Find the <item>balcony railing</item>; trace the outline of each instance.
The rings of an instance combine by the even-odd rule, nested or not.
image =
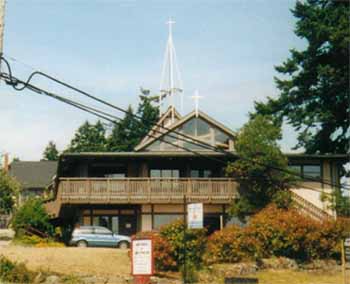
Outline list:
[[[230,203],[237,194],[238,185],[234,180],[226,178],[151,178],[134,178],[118,179],[96,178],[60,178],[57,197],[61,203],[75,203],[79,204],[86,203],[101,203],[105,204],[132,203],[136,204],[155,203],[182,203],[185,196],[187,202],[220,203]]]

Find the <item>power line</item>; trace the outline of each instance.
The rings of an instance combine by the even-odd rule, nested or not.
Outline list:
[[[121,121],[123,119],[116,116],[102,111],[97,109],[71,100],[60,96],[51,92],[46,91],[40,88],[29,83],[27,83],[27,88],[39,94],[45,95],[75,107],[79,109],[94,115],[102,119],[109,121],[110,123],[117,124],[117,121]],[[180,146],[181,145],[174,144],[169,141],[164,140],[163,138],[158,138],[165,143],[192,153],[196,155],[204,158],[209,159],[222,163],[226,165],[225,162],[214,157],[204,155],[198,152],[188,148]],[[17,82],[22,83],[22,81],[14,77],[11,77]],[[156,136],[149,134],[145,134],[151,138],[157,138]],[[0,77],[8,79],[3,73]],[[9,81],[5,81],[10,85]]]
[[[160,134],[159,136],[154,136],[146,135],[155,139],[159,139],[166,143],[193,153],[202,155],[199,153],[190,149],[181,146],[162,139],[161,140],[162,136],[168,135],[170,137],[178,139],[206,149],[210,150],[230,156],[234,158],[238,158],[244,160],[268,167],[275,170],[284,172],[288,174],[296,176],[303,179],[328,185],[335,187],[339,187],[339,185],[337,184],[327,182],[322,179],[320,179],[303,175],[284,169],[252,160],[227,151],[209,144],[205,142],[180,132],[176,131],[164,126],[159,125],[159,127],[168,131],[176,134],[186,138],[186,140],[180,139],[182,138],[172,136],[168,133],[160,131],[154,130]],[[21,91],[28,87],[30,89],[34,87],[30,83],[34,76],[38,75],[46,78],[64,86],[73,90],[101,103],[125,113],[128,113],[127,110],[112,104],[75,87],[49,75],[40,71],[36,71],[32,73],[25,82],[18,79],[12,76],[11,68],[10,65],[4,57],[0,58],[5,62],[8,68],[9,72],[9,77],[7,77],[11,84],[16,90]],[[141,117],[136,114],[131,114],[134,118],[141,119]],[[17,84],[22,84],[22,87],[17,87]],[[341,187],[344,189],[350,190],[350,188]],[[4,74],[1,75],[4,77]]]

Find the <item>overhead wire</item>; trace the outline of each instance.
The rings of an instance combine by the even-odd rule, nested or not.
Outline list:
[[[251,159],[243,157],[234,153],[225,150],[218,147],[216,147],[198,139],[162,125],[156,125],[160,128],[170,132],[179,135],[176,137],[170,135],[170,133],[156,130],[158,129],[153,129],[154,132],[158,132],[159,136],[152,135],[152,138],[159,139],[163,141],[164,142],[170,144],[165,139],[160,139],[163,136],[167,135],[167,136],[181,140],[203,148],[227,155],[233,158],[237,158],[249,161],[264,166],[268,167],[275,170],[284,172],[294,176],[296,176],[305,180],[316,182],[336,187],[339,187],[340,185],[328,182],[321,179],[316,178],[299,174],[295,172],[259,162],[257,161],[251,161]],[[34,76],[38,75],[46,78],[64,86],[103,104],[122,112],[128,113],[128,111],[118,106],[112,104],[75,87],[49,75],[40,71],[33,71],[25,82],[16,78],[13,82],[13,86],[16,90],[20,91],[26,88],[32,89],[32,85],[30,83]],[[4,57],[0,58],[5,62],[9,71],[9,77],[13,78],[11,69],[10,65]],[[130,114],[136,119],[141,119],[140,115],[134,114]],[[181,146],[170,142],[174,147],[185,149]],[[194,153],[201,154],[197,152],[190,149],[187,149]],[[21,84],[23,87],[17,87],[17,84]],[[181,136],[185,138],[185,140],[178,137]],[[344,189],[350,190],[350,188],[346,188]]]

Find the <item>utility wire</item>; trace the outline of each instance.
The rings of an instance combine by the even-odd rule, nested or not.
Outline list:
[[[39,94],[48,96],[55,99],[72,106],[105,120],[109,121],[110,123],[117,124],[117,121],[121,121],[123,119],[116,116],[102,111],[71,100],[58,95],[51,92],[46,91],[40,88],[28,83],[27,88]],[[204,155],[196,151],[190,149],[170,142],[163,139],[164,138],[159,138],[162,141],[168,144],[194,154],[203,158],[212,160],[226,165],[227,163],[222,160],[210,156]],[[308,189],[329,195],[329,193],[322,192],[321,190],[305,185],[302,187]],[[148,133],[147,136],[153,138],[158,138]],[[21,81],[14,77],[12,78],[21,83]],[[0,77],[5,78],[4,74],[1,74]],[[263,177],[260,178],[264,179]]]
[[[26,88],[27,88],[39,94],[45,95],[75,107],[79,109],[94,115],[102,119],[109,121],[110,123],[117,124],[117,121],[121,121],[123,119],[116,116],[102,111],[97,109],[71,100],[60,96],[51,92],[42,89],[29,83],[28,82]],[[159,138],[163,142],[173,146],[184,150],[206,159],[210,159],[216,162],[219,162],[226,165],[226,162],[211,156],[204,155],[198,152],[188,148],[180,146],[181,145],[174,144],[169,141],[164,140],[164,138]],[[6,83],[11,85],[12,84],[9,79],[3,72],[0,76],[2,78],[4,78]],[[24,82],[12,76],[13,82],[24,83]],[[145,134],[151,138],[157,138],[156,136],[149,134]]]
[[[298,173],[270,165],[251,160],[233,153],[211,145],[203,141],[193,138],[193,137],[164,126],[159,125],[159,127],[166,130],[189,139],[191,141],[185,140],[185,141],[197,146],[217,152],[219,152],[232,157],[241,159],[258,164],[259,165],[266,166],[270,168],[275,170],[280,171],[296,176],[305,180],[313,181],[332,186],[339,187],[339,185],[327,182],[323,180],[308,176],[300,175]],[[55,82],[73,90],[101,103],[125,113],[128,111],[120,107],[114,105],[104,100],[98,98],[88,93],[66,83],[60,80],[40,71],[34,71],[28,78],[25,82],[17,79],[13,82],[13,86],[16,90],[20,91],[26,88],[31,88],[30,81],[37,75],[45,77]],[[0,58],[5,62],[8,68],[9,72],[10,78],[13,78],[10,66],[6,59],[4,57]],[[158,131],[161,134],[158,136],[152,136],[152,138],[159,139],[163,136],[168,135],[169,137],[169,133]],[[136,114],[132,114],[134,118],[141,119],[141,117]],[[183,148],[183,147],[171,143],[172,146]],[[22,87],[17,87],[17,84],[22,84]],[[344,189],[350,190],[350,188],[341,187]],[[168,141],[161,139],[162,141],[167,143]],[[178,139],[180,137],[172,137]],[[190,151],[194,152],[193,150]]]

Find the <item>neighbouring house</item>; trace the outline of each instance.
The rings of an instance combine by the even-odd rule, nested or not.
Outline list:
[[[107,227],[120,234],[130,235],[140,231],[153,230],[176,219],[184,218],[186,203],[199,202],[204,204],[204,224],[210,232],[221,228],[231,222],[228,213],[229,206],[238,194],[238,184],[232,179],[225,176],[224,168],[227,161],[235,159],[234,155],[230,156],[194,145],[176,133],[181,133],[221,148],[234,154],[234,149],[236,133],[203,112],[193,112],[183,117],[170,107],[161,117],[158,122],[149,133],[132,152],[92,153],[65,153],[60,156],[53,191],[53,199],[45,204],[47,209],[57,224],[84,225],[99,225]],[[347,157],[346,155],[320,155],[286,154],[292,169],[303,175],[322,179],[330,183],[338,184],[340,169]],[[333,187],[319,182],[309,181],[300,184],[298,188],[292,189],[294,198],[300,209],[316,218],[323,218],[333,214],[327,203],[321,201],[321,192],[331,192]],[[174,147],[171,143],[180,147]]]
[[[45,189],[52,183],[57,170],[57,161],[52,161],[43,160],[41,161],[13,161],[8,167],[9,175],[15,178],[19,182],[21,186],[19,196],[19,205],[23,204],[28,198],[40,196],[44,197]]]

